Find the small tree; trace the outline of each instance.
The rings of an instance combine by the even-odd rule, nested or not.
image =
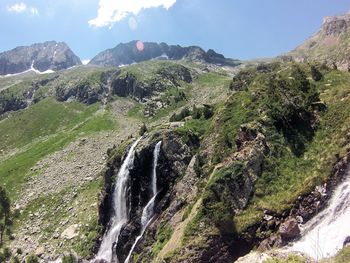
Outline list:
[[[0,245],[2,245],[3,241],[3,237],[5,232],[12,223],[12,221],[10,217],[10,200],[4,188],[0,186]]]
[[[69,255],[65,255],[62,259],[62,263],[74,263],[78,262],[77,258],[71,253]]]

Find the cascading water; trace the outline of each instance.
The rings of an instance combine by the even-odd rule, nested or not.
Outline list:
[[[328,257],[334,256],[343,246],[344,241],[350,234],[350,171],[347,172],[346,180],[337,187],[331,199],[327,208],[321,212],[311,220],[305,224],[302,230],[302,238],[291,246],[289,250],[302,252],[317,260]]]
[[[115,187],[112,198],[112,206],[113,210],[111,220],[110,218],[109,228],[103,238],[99,251],[97,255],[96,260],[104,260],[108,262],[113,262],[114,259],[113,246],[118,240],[119,233],[123,225],[127,223],[129,217],[128,200],[127,192],[128,188],[129,175],[134,163],[135,148],[140,140],[141,138],[133,143],[118,173],[116,182]],[[114,261],[118,261],[117,259]]]
[[[154,213],[155,200],[157,195],[157,176],[156,171],[161,144],[161,141],[156,144],[153,154],[153,161],[151,182],[152,190],[152,197],[145,207],[144,207],[141,218],[141,230],[140,235],[136,238],[134,243],[130,250],[130,251],[124,263],[128,263],[130,260],[133,251],[138,242],[142,237],[147,227],[151,221]]]

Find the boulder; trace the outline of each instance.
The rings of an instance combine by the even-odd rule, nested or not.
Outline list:
[[[70,240],[76,237],[77,235],[78,237],[78,224],[74,224],[74,225],[69,226],[66,230],[65,229],[61,235],[61,237],[65,239]]]
[[[279,229],[279,233],[281,236],[283,241],[288,241],[296,238],[300,236],[300,229],[298,225],[298,222],[296,218],[289,218],[283,223],[281,225]]]

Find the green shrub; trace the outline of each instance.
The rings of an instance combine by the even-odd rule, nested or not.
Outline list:
[[[62,263],[76,263],[78,262],[76,257],[72,254],[70,253],[69,255],[65,255],[62,259]]]
[[[8,247],[4,247],[6,248],[3,248],[3,252],[2,253],[6,259],[10,258],[11,256],[11,252],[9,248]]]
[[[244,177],[244,167],[243,163],[237,161],[229,167],[220,169],[221,170],[216,171],[214,175],[206,189],[203,196],[203,200],[204,212],[207,217],[220,229],[222,233],[235,233],[236,231],[235,227],[233,222],[234,210],[237,206],[233,197],[236,193],[237,189],[236,185],[240,185]]]
[[[20,263],[20,261],[18,257],[16,256],[14,257],[12,257],[10,263]]]
[[[157,232],[157,240],[152,249],[152,254],[154,257],[160,252],[171,237],[173,232],[173,230],[169,223],[166,223],[159,228]]]
[[[35,255],[31,255],[26,258],[26,263],[39,263],[39,260],[37,256]]]

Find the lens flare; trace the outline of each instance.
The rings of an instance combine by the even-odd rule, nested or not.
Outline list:
[[[144,50],[144,43],[141,41],[137,41],[136,46],[137,50],[141,52]]]

